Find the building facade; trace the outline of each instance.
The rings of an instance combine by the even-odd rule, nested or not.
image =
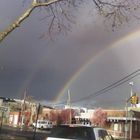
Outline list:
[[[140,137],[140,112],[138,111],[132,110],[134,109],[129,109],[128,111],[122,110],[106,110],[107,114],[107,120],[106,127],[110,133],[111,133],[113,137],[118,138],[132,139],[137,138],[139,139]]]

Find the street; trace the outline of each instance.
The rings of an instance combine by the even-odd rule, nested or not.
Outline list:
[[[36,134],[35,131],[31,128],[27,128],[22,130],[18,128],[14,127],[7,126],[3,126],[0,131],[0,140],[5,140],[9,139],[10,140],[10,139],[15,140],[43,140],[49,135],[50,131],[44,130],[36,130]]]

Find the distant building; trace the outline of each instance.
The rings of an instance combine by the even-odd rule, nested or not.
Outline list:
[[[2,97],[0,97],[0,104],[1,108],[4,107],[8,108],[8,109],[5,113],[4,111],[3,122],[13,126],[30,125],[31,123],[32,125],[33,119],[36,115],[37,109],[37,104],[35,102],[31,102],[18,99],[13,99]],[[1,113],[0,116],[2,116]]]
[[[140,138],[140,112],[138,111],[134,111],[133,109],[129,109],[128,112],[125,110],[106,110],[108,118],[107,116],[107,122],[106,127],[112,135],[116,138],[122,138],[129,139]]]
[[[21,112],[10,112],[9,115],[9,125],[16,127],[19,126],[20,118]]]
[[[125,110],[103,110],[107,112],[107,119],[105,127],[115,138],[120,138],[125,139],[123,138],[131,139],[129,138],[133,139],[135,138],[140,139],[140,108],[137,107],[133,108],[128,108],[128,112]],[[90,120],[93,115],[95,110],[89,109],[88,111],[88,109],[84,111],[86,112],[81,112],[80,115],[74,117],[77,119],[81,122],[85,124],[86,119],[87,120]]]
[[[3,103],[3,99],[0,98],[0,105],[1,107]]]
[[[13,99],[2,97],[0,97],[0,120],[4,123],[8,123],[9,115],[10,111],[15,107],[15,103],[16,103]]]
[[[53,110],[55,109],[49,106],[42,106],[42,109],[40,119],[45,119],[43,120],[48,119],[50,118],[50,114],[52,110]]]

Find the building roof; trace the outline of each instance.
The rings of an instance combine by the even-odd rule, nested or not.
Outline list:
[[[140,121],[140,118],[130,117],[107,117],[107,121],[127,121],[125,120],[131,121],[129,120],[136,121]]]
[[[53,107],[49,106],[43,105],[43,108],[51,109],[55,109]]]
[[[0,97],[1,100],[2,98],[3,102],[17,102],[13,99],[12,99],[5,97]]]

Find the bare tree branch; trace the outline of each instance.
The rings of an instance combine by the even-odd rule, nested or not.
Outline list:
[[[0,33],[0,42],[8,35],[16,28],[20,26],[21,22],[23,22],[27,17],[28,19],[28,17],[31,13],[35,7],[33,6],[32,6],[28,9],[27,9],[25,13],[21,16],[13,23],[7,28],[6,29],[5,31],[1,32]]]
[[[41,6],[48,6],[56,2],[60,1],[62,0],[50,0],[47,2],[42,3],[38,3],[37,0],[33,0],[32,4],[20,17],[7,28],[6,27],[5,31],[0,32],[0,42],[8,35],[15,29],[20,26],[21,23],[27,18],[28,18],[34,9]]]
[[[14,30],[18,27],[19,27],[22,22],[29,17],[33,10],[37,8],[38,7],[44,7],[47,9],[46,18],[50,20],[50,21],[51,22],[47,21],[49,23],[48,28],[48,34],[51,40],[53,40],[53,36],[54,36],[57,34],[64,33],[64,34],[71,30],[71,24],[75,24],[74,19],[74,17],[72,17],[72,7],[76,9],[80,3],[81,4],[83,2],[87,2],[87,0],[32,0],[31,6],[14,22],[10,25],[4,31],[0,32],[0,42]],[[132,17],[138,19],[140,18],[134,14],[136,10],[140,8],[140,4],[139,0],[92,0],[92,1],[94,4],[97,10],[98,10],[99,14],[103,16],[103,18],[104,16],[106,21],[111,23],[111,28],[115,28],[121,26],[123,23],[128,22],[130,15],[134,16]]]

